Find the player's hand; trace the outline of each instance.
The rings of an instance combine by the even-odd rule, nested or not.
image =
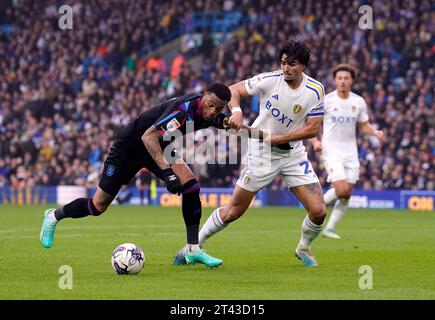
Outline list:
[[[376,130],[375,129],[374,134],[379,140],[382,140],[384,135],[383,133],[384,132],[380,130]]]
[[[228,121],[228,125],[232,128],[236,129],[237,130],[241,129],[243,125],[243,116],[242,112],[234,112],[230,117]]]
[[[169,168],[163,170],[163,178],[169,192],[173,194],[180,194],[182,190],[181,191],[182,187],[179,178],[175,174],[171,168]]]
[[[314,140],[313,143],[313,147],[315,152],[322,152],[322,143],[318,140]]]

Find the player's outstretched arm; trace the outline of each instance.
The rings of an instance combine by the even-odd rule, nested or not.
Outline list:
[[[239,126],[234,124],[234,122],[231,126],[229,122],[229,117],[222,113],[217,117],[221,119],[219,119],[218,124],[216,127],[220,129],[235,129],[235,130],[239,135],[243,131],[247,133],[248,137],[252,139],[264,140],[271,136],[270,135],[270,134],[264,131],[244,125]]]
[[[257,139],[261,141],[268,139],[269,133],[265,132],[256,128],[249,127],[251,126],[242,125],[241,129],[244,130],[246,130],[248,133],[249,138],[253,139]]]
[[[322,125],[323,117],[319,116],[320,117],[309,117],[306,122],[303,128],[294,131],[287,134],[279,135],[271,135],[271,144],[274,145],[284,144],[292,141],[296,141],[316,137],[319,133]]]
[[[158,166],[163,170],[171,168],[163,156],[163,152],[160,145],[159,140],[160,134],[158,130],[155,126],[151,126],[142,136],[142,141],[145,147]]]

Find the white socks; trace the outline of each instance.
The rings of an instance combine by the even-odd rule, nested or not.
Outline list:
[[[54,211],[56,210],[51,210],[48,214],[48,219],[53,223],[57,223],[58,221],[55,216]]]
[[[324,195],[324,199],[326,206],[330,205],[338,198],[335,191],[335,188],[330,188]]]
[[[310,221],[310,220],[307,214],[302,224],[301,231],[301,233],[300,244],[306,247],[310,247],[311,244],[314,239],[319,235],[322,230],[323,225],[317,225]]]
[[[220,208],[216,208],[218,209],[215,209],[207,220],[202,227],[199,233],[199,244],[201,245],[210,237],[220,231],[224,229],[228,224],[224,224],[219,214],[219,212]]]
[[[335,205],[333,209],[329,220],[327,224],[326,229],[334,229],[336,225],[343,217],[348,208],[349,199],[339,199],[339,200]]]

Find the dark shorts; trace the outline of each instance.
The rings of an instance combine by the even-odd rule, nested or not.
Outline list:
[[[145,168],[161,180],[163,180],[163,173],[160,168],[146,151],[137,153],[138,147],[134,148],[131,147],[122,140],[116,139],[109,152],[109,154],[104,164],[103,172],[102,172],[99,183],[99,187],[105,192],[115,197],[123,185],[128,185],[132,179],[140,169]]]
[[[162,179],[162,171],[154,161],[149,154],[145,152],[141,153],[135,152],[122,141],[116,139],[111,148],[108,156],[104,164],[103,172],[102,172],[99,183],[99,187],[105,192],[115,197],[123,185],[128,185],[131,180],[141,168],[147,168],[152,173],[160,179]]]

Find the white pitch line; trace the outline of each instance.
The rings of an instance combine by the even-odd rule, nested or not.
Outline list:
[[[19,231],[16,229],[3,229],[5,230],[0,230],[0,233],[9,233]]]

